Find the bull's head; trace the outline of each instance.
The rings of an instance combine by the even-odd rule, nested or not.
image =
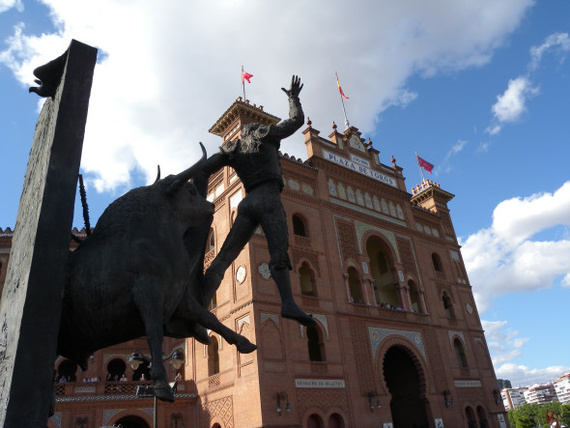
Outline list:
[[[180,190],[184,186],[188,183],[188,181],[192,178],[202,165],[205,160],[206,160],[207,156],[206,149],[200,141],[200,145],[203,154],[201,159],[192,166],[184,171],[176,175],[171,175],[165,178],[164,180],[167,186],[165,190],[167,194],[173,194]]]
[[[201,159],[189,168],[176,175],[170,175],[162,179],[158,179],[150,188],[154,189],[153,193],[157,191],[162,204],[167,204],[170,208],[170,212],[178,218],[180,222],[179,225],[184,228],[195,224],[196,221],[204,220],[211,217],[214,211],[213,205],[198,193],[194,184],[189,181],[199,170],[202,166],[207,156],[204,146],[200,143],[203,155]]]

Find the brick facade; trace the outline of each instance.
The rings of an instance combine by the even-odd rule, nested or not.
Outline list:
[[[363,140],[354,126],[341,133],[335,129],[326,139],[309,122],[303,131],[308,158],[305,162],[283,154],[281,161],[285,186],[281,195],[289,223],[293,294],[298,304],[318,322],[314,331],[280,316],[280,299],[268,269],[269,256],[263,232],[259,229],[225,274],[211,309],[222,322],[260,346],[253,354],[242,355],[216,334],[209,347],[190,339],[165,341],[165,353],[180,346],[185,356],[183,391],[174,404],[158,403],[159,426],[216,428],[265,427],[385,427],[490,427],[507,427],[503,404],[496,397],[497,382],[447,205],[454,196],[432,181],[424,181],[408,193],[402,172],[393,159],[390,166],[380,163],[379,152]],[[126,362],[133,348],[147,349],[141,340],[97,352],[91,362],[89,375],[103,378],[99,384],[58,384],[56,416],[50,420],[50,427],[97,427],[134,416],[132,427],[152,426],[152,399],[136,399],[131,390],[118,390],[104,380],[110,360],[119,358]],[[208,197],[215,205],[212,241],[205,260],[208,265],[224,242],[245,192],[234,172],[227,167],[211,178]],[[277,118],[239,98],[210,129],[225,141],[237,138],[241,125],[255,120],[274,124]],[[136,386],[127,363],[125,389]],[[4,278],[6,255],[0,252],[3,262],[0,278]],[[283,142],[283,150],[299,135]],[[0,233],[0,241],[9,239]]]

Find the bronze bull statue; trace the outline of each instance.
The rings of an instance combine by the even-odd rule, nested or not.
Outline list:
[[[85,371],[88,357],[97,350],[146,335],[152,357],[152,378],[154,382],[154,393],[160,400],[173,401],[174,397],[168,383],[166,371],[162,359],[163,335],[180,338],[194,336],[205,344],[209,341],[204,326],[218,333],[230,344],[235,344],[239,352],[246,353],[254,351],[257,347],[244,337],[225,326],[198,301],[196,288],[203,273],[203,259],[205,238],[213,217],[213,205],[197,193],[194,183],[189,182],[206,158],[206,151],[202,145],[203,157],[198,163],[179,174],[160,179],[151,185],[133,189],[109,205],[100,218],[94,230],[68,258],[68,280],[65,288],[58,344],[58,354],[76,361]]]

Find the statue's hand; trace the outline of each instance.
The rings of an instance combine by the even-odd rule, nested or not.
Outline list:
[[[298,76],[294,75],[292,77],[291,86],[289,90],[284,89],[286,88],[280,88],[290,97],[298,97],[300,92],[303,88],[303,84],[301,84],[300,79]]]

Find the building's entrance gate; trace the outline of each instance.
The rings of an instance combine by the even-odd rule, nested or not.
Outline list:
[[[383,367],[384,377],[392,399],[390,403],[390,407],[394,428],[428,428],[429,424],[426,411],[426,404],[422,398],[425,392],[421,389],[426,387],[420,384],[420,374],[414,362],[405,348],[397,346],[393,346],[387,352],[384,359]]]

